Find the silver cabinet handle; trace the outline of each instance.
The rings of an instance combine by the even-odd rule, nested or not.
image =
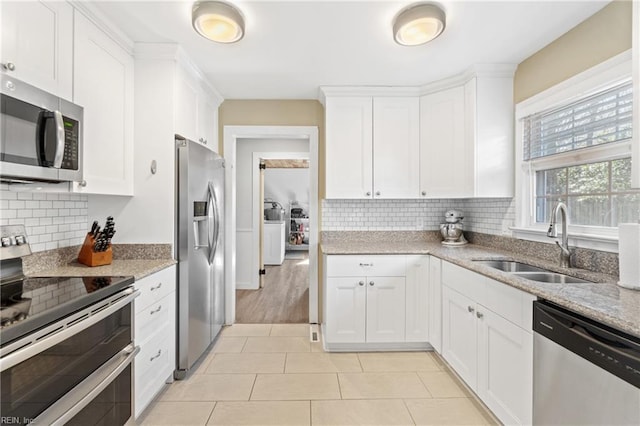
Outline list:
[[[7,62],[6,64],[2,64],[2,69],[6,71],[15,71],[15,64],[11,62]]]
[[[150,291],[154,291],[161,288],[162,284],[162,282],[160,282],[157,286],[153,287],[155,286],[150,287]]]
[[[208,143],[207,139],[201,137],[200,139],[199,137],[199,142],[201,142],[201,143],[206,145]]]
[[[359,286],[364,286],[365,282],[364,284],[364,281],[360,281],[358,282]]]
[[[426,191],[422,191],[421,194],[422,196],[426,196]]]
[[[152,356],[150,359],[151,363],[153,361],[161,356],[161,351],[162,353],[161,349],[159,349],[156,355]]]
[[[83,181],[79,181],[78,184],[79,187],[86,187],[87,185],[87,184],[86,180],[81,180]]]
[[[374,286],[374,282],[372,281],[370,281],[369,284],[370,286]]]
[[[382,195],[381,194],[381,192],[380,191],[376,191],[375,195],[378,196]]]
[[[473,313],[475,310],[472,306],[468,306],[468,312]]]
[[[362,267],[372,267],[373,265],[373,263],[359,263],[359,266]]]
[[[484,316],[484,314],[480,312],[476,312],[476,314],[477,318],[482,319]]]
[[[371,196],[371,192],[369,191],[367,191],[366,194],[366,196]]]
[[[162,306],[161,304],[159,307],[158,305],[158,308],[150,312],[150,315],[152,315],[159,312],[161,310]]]

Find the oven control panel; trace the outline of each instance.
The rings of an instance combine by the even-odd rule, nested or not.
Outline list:
[[[22,225],[8,225],[6,226],[0,226],[0,260],[14,259],[31,254],[31,250],[29,245],[25,227]]]

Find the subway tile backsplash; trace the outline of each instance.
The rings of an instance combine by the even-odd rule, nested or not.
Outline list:
[[[0,225],[11,225],[20,224],[25,225],[28,238],[33,252],[37,252],[82,244],[85,235],[88,229],[88,196],[83,194],[24,192],[9,191],[9,184],[1,183],[0,188]]]
[[[339,231],[344,230],[355,231],[424,230],[438,230],[440,225],[444,220],[444,214],[447,210],[455,208],[462,211],[465,215],[464,224],[464,230],[495,235],[511,235],[510,227],[514,225],[515,213],[515,206],[512,198],[490,199],[446,199],[410,200],[322,200],[322,231]]]

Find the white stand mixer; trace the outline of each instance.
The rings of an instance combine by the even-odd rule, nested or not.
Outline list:
[[[443,245],[454,246],[460,246],[468,243],[463,234],[462,220],[464,216],[462,212],[457,210],[450,210],[445,213],[445,223],[440,224],[440,231],[445,240],[441,241]]]

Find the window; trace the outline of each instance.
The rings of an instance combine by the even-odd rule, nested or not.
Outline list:
[[[568,206],[570,239],[583,241],[580,246],[616,251],[617,247],[617,227],[619,223],[637,221],[640,216],[640,190],[631,188],[631,142],[632,134],[633,90],[630,78],[630,53],[626,52],[551,88],[517,105],[516,114],[517,161],[520,165],[516,178],[516,217],[515,236],[542,241],[549,241],[546,232],[553,208],[559,200]]]

